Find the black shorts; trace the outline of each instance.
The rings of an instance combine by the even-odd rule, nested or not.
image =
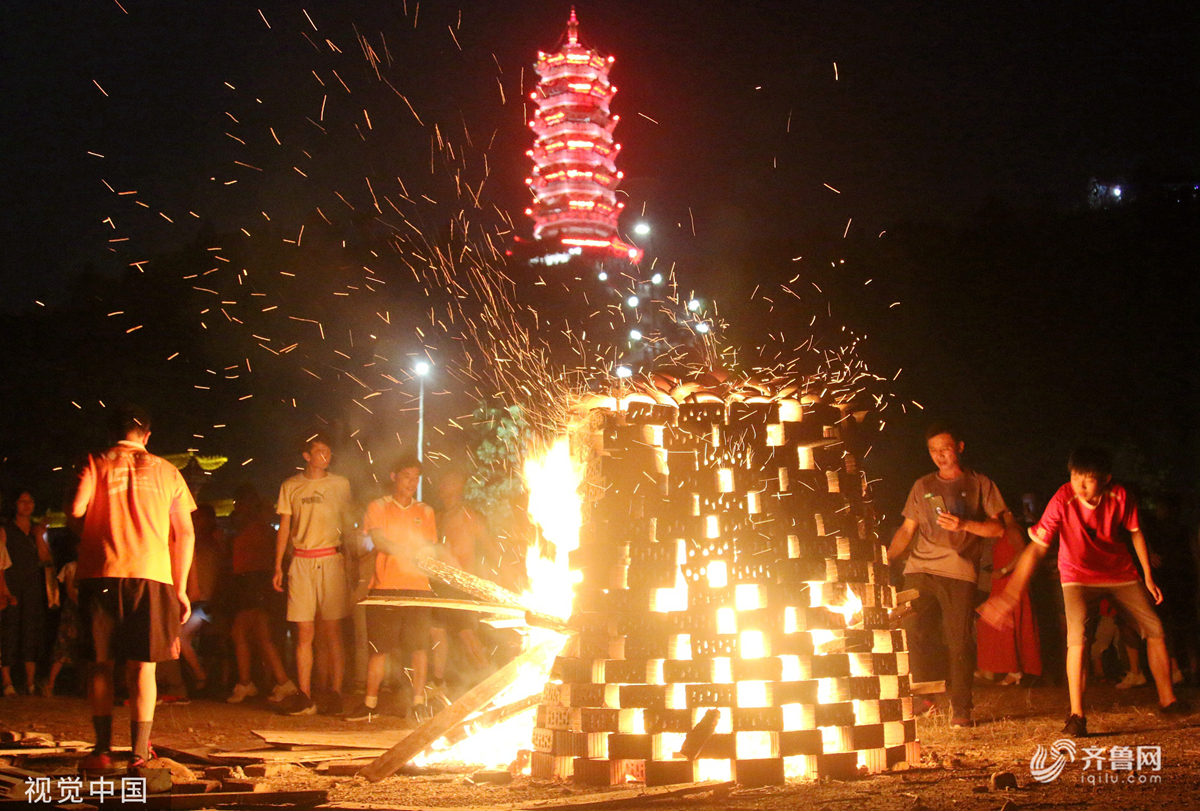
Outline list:
[[[160,662],[179,658],[180,606],[173,585],[141,578],[91,578],[80,580],[78,585],[82,652],[88,662],[112,662],[120,659],[145,662]]]
[[[444,629],[448,634],[456,636],[463,631],[473,631],[477,629],[479,624],[477,612],[448,609],[433,609],[432,626]]]
[[[415,606],[392,606],[366,605],[366,622],[368,643],[371,654],[386,653],[401,647],[406,647],[413,651],[429,650],[430,644],[431,608]]]

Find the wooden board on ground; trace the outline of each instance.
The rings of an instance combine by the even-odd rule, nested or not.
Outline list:
[[[427,806],[411,806],[362,802],[332,802],[322,807],[331,811],[583,811],[587,809],[649,805],[658,800],[730,789],[734,786],[733,782],[709,781],[695,783],[581,794],[561,799],[512,803],[482,807],[463,807],[447,808]]]
[[[468,717],[486,706],[512,684],[526,667],[548,667],[554,656],[562,649],[563,640],[558,639],[545,642],[521,654],[462,696],[449,707],[422,724],[361,772],[362,776],[375,783],[394,773],[440,738],[463,723]]]
[[[924,695],[942,693],[946,692],[946,684],[945,680],[936,680],[938,681],[918,682],[914,682],[910,684],[910,691],[912,695]]]
[[[320,748],[301,748],[297,749],[261,749],[214,753],[210,757],[220,762],[234,762],[241,761],[283,763],[316,763],[367,758],[375,758],[388,750],[382,749]]]
[[[270,745],[278,747],[293,746],[305,746],[327,748],[388,749],[411,731],[406,729],[372,729],[365,725],[348,725],[346,732],[334,732],[291,730],[251,730],[251,733]]]

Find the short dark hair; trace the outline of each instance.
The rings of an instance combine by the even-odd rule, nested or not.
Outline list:
[[[307,439],[304,444],[303,452],[311,452],[313,445],[317,443],[323,444],[332,451],[334,448],[331,439],[324,433],[318,432]]]
[[[126,404],[118,407],[109,415],[108,428],[114,439],[123,439],[131,433],[149,433],[151,429],[151,419],[149,414],[146,410],[135,404]]]
[[[1068,465],[1070,472],[1082,475],[1090,475],[1102,480],[1112,474],[1112,458],[1110,453],[1105,449],[1095,446],[1079,446],[1073,450],[1069,458]]]
[[[405,454],[396,461],[390,472],[393,474],[397,474],[404,470],[414,468],[421,472],[423,467],[422,463],[415,454]]]
[[[962,435],[958,427],[949,422],[941,421],[932,423],[925,432],[925,438],[926,442],[941,434],[949,434],[954,442],[957,443],[962,441]]]

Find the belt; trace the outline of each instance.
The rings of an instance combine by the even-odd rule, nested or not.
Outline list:
[[[294,556],[300,558],[321,558],[335,555],[340,553],[340,547],[324,547],[326,548],[308,549],[294,549]]]

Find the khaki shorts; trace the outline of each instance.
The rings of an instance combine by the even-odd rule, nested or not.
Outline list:
[[[344,557],[339,554],[316,558],[294,557],[288,571],[287,606],[287,620],[291,622],[310,622],[316,620],[341,620],[349,615],[349,604]]]
[[[1079,584],[1063,584],[1062,588],[1067,625],[1067,646],[1083,646],[1086,641],[1086,624],[1089,608],[1105,596],[1111,597],[1120,607],[1137,628],[1142,639],[1164,637],[1162,624],[1151,604],[1149,593],[1139,581],[1115,586],[1095,586]]]

